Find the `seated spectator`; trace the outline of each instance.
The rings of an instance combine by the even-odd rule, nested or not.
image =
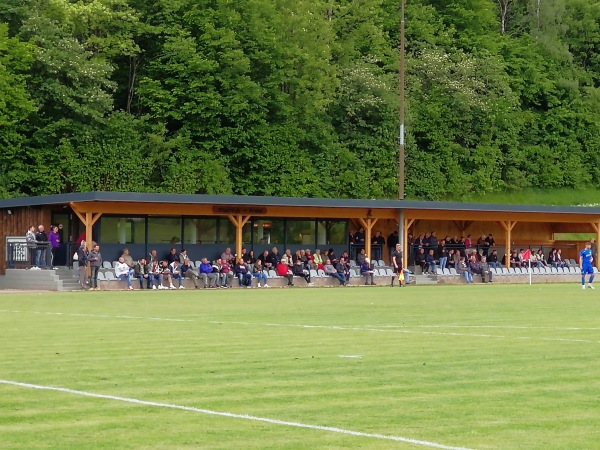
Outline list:
[[[199,278],[203,281],[203,285],[204,289],[209,288],[216,288],[217,278],[218,278],[217,274],[213,273],[213,266],[209,263],[207,258],[205,256],[201,261],[199,268]],[[239,258],[243,261],[242,257]]]
[[[514,268],[519,267],[520,269],[521,265],[521,261],[517,252],[518,251],[513,250],[511,253],[510,258],[510,267]]]
[[[176,289],[172,281],[171,271],[169,267],[169,263],[165,260],[161,261],[161,267],[163,278],[164,279],[166,279],[169,284],[169,289]]]
[[[456,269],[455,256],[455,250],[453,249],[449,249],[448,252],[448,256],[447,267]]]
[[[362,248],[357,255],[356,259],[356,263],[360,266],[364,263],[367,258],[366,252],[364,248]]]
[[[497,250],[493,250],[489,255],[487,258],[487,262],[490,267],[499,268],[503,267],[501,266],[503,265],[498,262],[498,257]]]
[[[559,247],[557,250],[556,257],[558,263],[558,267],[563,267],[563,268],[567,267],[568,269],[569,265],[568,262],[562,258],[562,251]]]
[[[257,287],[260,288],[261,286],[260,282],[263,281],[263,285],[262,287],[266,288],[270,288],[270,287],[267,282],[268,278],[266,274],[263,269],[262,264],[260,260],[257,260],[252,269],[252,274],[254,278],[257,278]]]
[[[278,276],[281,276],[287,278],[288,282],[287,286],[293,286],[293,275],[288,265],[282,260],[280,260],[276,267],[277,272]]]
[[[456,268],[457,272],[459,275],[463,275],[467,283],[471,284],[474,283],[473,278],[472,272],[469,266],[468,267],[465,261],[465,257],[461,256]]]
[[[303,252],[303,250],[297,250],[293,256],[292,258],[294,266],[296,262],[299,261],[303,262],[302,256]]]
[[[279,263],[281,258],[278,252],[278,251],[277,247],[274,247],[269,255],[269,260],[268,260],[271,265],[271,268],[276,268]],[[266,264],[265,267],[267,267]]]
[[[320,249],[316,249],[314,254],[313,257],[313,261],[316,266],[317,271],[318,270],[324,270],[324,261],[320,251]]]
[[[535,256],[535,259],[532,258],[532,264],[533,264],[535,260],[535,263],[538,268],[542,268],[546,267],[545,257],[543,253],[543,250],[541,248],[531,257]]]
[[[375,285],[374,278],[374,270],[372,270],[369,258],[365,257],[360,267],[360,272],[362,276],[365,276],[365,285]],[[369,282],[369,277],[371,281]]]
[[[425,258],[425,264],[424,269],[425,269],[424,273],[426,274],[430,273],[432,274],[436,274],[437,264],[437,260],[435,260],[434,250],[430,249]]]
[[[285,263],[290,269],[292,268],[294,263],[292,255],[290,249],[286,249],[284,254],[281,258],[281,261]]]
[[[555,268],[562,267],[560,268],[565,267],[565,263],[562,259],[561,254],[559,249],[555,248],[553,248],[548,259],[548,264]]]
[[[232,288],[232,282],[234,275],[231,267],[229,263],[218,258],[216,264],[219,268],[220,280],[220,288]]]
[[[140,285],[140,289],[144,289],[144,280],[146,280],[147,288],[150,289],[156,289],[156,286],[154,284],[154,278],[153,274],[149,272],[150,268],[145,258],[141,258],[138,262],[134,264],[133,271],[134,269],[134,275],[138,280]]]
[[[121,256],[124,260],[124,261],[128,266],[128,267],[133,269],[134,265],[134,263],[133,259],[129,253],[128,247],[123,250],[123,254]]]
[[[346,263],[346,261],[342,256],[339,261],[336,265],[335,268],[338,273],[339,274],[343,276],[344,281],[344,285],[348,284],[350,280],[350,274],[349,269]]]
[[[254,253],[254,250],[250,250],[246,255],[244,259],[248,265],[253,266],[256,262],[257,260]]]
[[[125,262],[123,257],[120,257],[114,269],[116,277],[122,280],[125,280],[127,285],[127,289],[132,290],[134,289],[131,285],[131,277],[130,268]]]
[[[328,275],[337,279],[340,283],[340,285],[344,285],[345,283],[345,277],[336,270],[331,261],[331,260],[327,259],[325,264],[324,267],[324,272]]]
[[[487,281],[491,283],[493,282],[493,274],[485,256],[482,256],[482,259],[480,264],[482,273],[481,274],[482,278],[482,282],[486,283],[486,278],[487,276]]]
[[[183,264],[186,259],[189,261],[191,261],[187,254],[187,250],[186,249],[182,249],[179,256],[180,262],[183,266]]]
[[[231,266],[234,262],[235,257],[234,256],[231,252],[231,250],[230,248],[226,248],[225,252],[221,254],[221,258],[222,262],[226,262]]]
[[[179,284],[179,286],[178,284],[179,289],[185,289],[185,286],[183,286],[183,278],[184,278],[181,271],[181,266],[180,262],[176,259],[170,264],[169,263],[169,268],[171,275],[172,279],[177,279]]]
[[[179,255],[178,256],[176,248],[171,248],[169,253],[166,258],[166,262],[167,261],[169,265],[173,262],[176,261],[180,263],[181,263]]]
[[[163,286],[163,279],[162,266],[160,261],[155,259],[149,265],[150,267],[148,271],[150,275],[151,273],[153,277],[153,278],[157,283],[157,288],[160,289],[165,289],[167,288]]]
[[[239,281],[241,287],[252,288],[252,273],[248,270],[248,266],[244,261],[242,257],[240,257],[237,263],[234,268],[234,271]]]
[[[425,249],[424,248],[420,248],[415,258],[415,265],[421,267],[423,273],[425,273],[426,259]]]
[[[328,259],[333,263],[335,261],[337,261],[337,257],[336,256],[333,248],[330,248],[327,252],[326,257],[324,257],[325,260]]]
[[[190,264],[190,260],[186,258],[186,259],[183,260],[183,264],[180,266],[181,270],[181,273],[184,278],[188,278],[192,280],[196,289],[198,289],[199,288],[198,283],[199,276],[195,273]]]
[[[296,276],[304,278],[308,285],[309,286],[313,286],[313,283],[311,283],[311,279],[309,270],[305,269],[303,263],[301,259],[298,259],[294,265],[293,269],[292,267],[292,272],[294,276]]]
[[[486,275],[488,275],[489,271],[489,267],[486,261],[486,266],[488,269],[488,273],[484,273],[484,270],[481,262],[477,260],[477,258],[473,255],[472,255],[469,261],[469,268],[471,272],[471,274],[477,274],[481,276],[482,280],[482,282],[486,282]]]
[[[275,269],[275,268],[270,261],[269,255],[270,257],[270,255],[268,250],[266,250],[256,259],[261,261],[261,264],[265,270]]]

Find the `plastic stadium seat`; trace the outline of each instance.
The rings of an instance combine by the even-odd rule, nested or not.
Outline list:
[[[114,275],[112,271],[107,271],[104,273],[106,280],[111,281],[116,281],[118,280],[115,275]]]
[[[539,275],[540,273],[540,269],[538,267],[534,267],[533,269],[532,267],[532,273],[535,275]]]
[[[581,272],[581,270],[579,266],[575,266],[574,269],[576,274],[580,274]]]
[[[359,271],[356,270],[351,268],[350,271],[350,277],[353,278],[359,277],[361,276]]]
[[[378,260],[372,260],[371,262],[374,268],[375,267],[379,267],[379,263]]]
[[[509,269],[505,267],[502,268],[502,273],[503,275],[507,275],[510,274]]]
[[[449,270],[451,275],[458,275],[458,274],[455,268],[450,268]]]
[[[112,266],[110,261],[103,261],[102,263],[102,267],[106,269],[112,269]]]
[[[271,269],[268,272],[268,277],[271,278],[280,278],[277,274],[275,270]]]
[[[436,275],[444,275],[444,274],[441,268],[436,268]]]
[[[575,259],[571,259],[568,261],[571,266],[575,266],[577,265],[577,261],[576,263]]]
[[[448,268],[444,268],[443,270],[443,274],[446,275],[451,275],[451,273],[449,269]]]
[[[105,275],[103,272],[98,272],[98,280],[102,281],[106,280]]]
[[[575,274],[577,273],[575,269],[576,268],[572,266],[567,270],[569,270],[569,274]]]
[[[378,260],[378,263],[380,267],[384,267],[385,266],[385,262],[382,260]]]
[[[509,268],[508,269],[508,273],[512,275],[512,274],[516,274],[516,272],[515,268],[511,267]]]
[[[355,260],[351,259],[350,261],[350,265],[353,266],[357,266],[357,264]]]
[[[317,278],[321,277],[315,269],[311,269],[310,272],[310,277],[313,278]]]
[[[326,277],[327,276],[324,271],[323,269],[318,269],[317,274],[318,272],[318,276],[322,277]]]
[[[593,267],[593,270],[594,274],[598,273],[598,268],[597,267]]]
[[[199,268],[202,263],[201,261],[195,261],[195,263],[194,261],[195,267]]]
[[[390,268],[386,268],[385,271],[385,275],[388,276],[395,276],[394,271]]]
[[[555,267],[551,267],[550,269],[550,273],[554,275],[558,274],[558,269]]]

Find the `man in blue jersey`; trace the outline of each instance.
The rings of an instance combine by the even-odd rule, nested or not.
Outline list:
[[[585,275],[588,274],[590,275],[588,285],[589,288],[594,289],[593,285],[594,273],[592,264],[593,260],[591,245],[590,241],[585,243],[585,248],[581,250],[579,263],[581,271],[581,277],[582,289],[585,289]]]

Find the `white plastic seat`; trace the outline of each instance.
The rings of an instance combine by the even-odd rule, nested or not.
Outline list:
[[[275,270],[271,269],[268,272],[269,279],[270,278],[277,278],[279,277],[276,272]]]
[[[378,260],[378,263],[380,267],[384,267],[385,266],[385,262],[382,260]]]
[[[568,270],[569,270],[569,274],[575,274],[577,273],[574,266],[570,266]]]
[[[554,275],[558,274],[558,269],[555,267],[551,267],[550,269],[550,273]]]
[[[441,268],[436,268],[436,275],[444,275],[444,274]]]
[[[389,268],[386,268],[385,271],[385,276],[395,276],[393,269]]]
[[[112,271],[106,271],[104,274],[106,280],[111,281],[116,281],[118,280]]]
[[[105,275],[103,272],[98,272],[98,276],[97,279],[101,281],[102,281],[106,280]]]
[[[350,265],[353,266],[357,266],[357,264],[355,260],[351,259],[350,261]]]
[[[320,276],[316,270],[315,269],[311,269],[310,272],[310,277],[313,278],[319,278]]]
[[[502,274],[504,275],[508,275],[510,273],[508,268],[504,267],[502,269]]]
[[[194,261],[195,267],[199,268],[202,263],[201,261],[195,261],[195,263]]]
[[[580,274],[581,272],[581,270],[579,266],[575,266],[574,269],[576,274]]]
[[[539,275],[540,273],[540,269],[537,267],[533,267],[532,269],[532,273],[535,275]]]
[[[110,261],[103,261],[102,263],[102,267],[106,269],[112,269],[112,266]]]
[[[446,275],[451,275],[451,273],[449,269],[448,268],[444,268],[443,270],[443,274]],[[494,270],[496,269],[491,268]]]
[[[455,268],[450,268],[449,270],[451,275],[458,275],[458,274]]]
[[[317,275],[321,277],[325,277],[327,276],[324,271],[323,269],[318,269],[317,274],[319,274]]]
[[[515,268],[511,267],[509,268],[508,269],[508,273],[512,275],[512,274],[516,274],[516,272]]]
[[[112,261],[112,268],[116,268],[116,267],[119,262],[120,261]]]

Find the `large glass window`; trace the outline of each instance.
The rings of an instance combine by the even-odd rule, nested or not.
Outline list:
[[[343,245],[347,243],[347,221],[327,220],[325,221],[318,221],[317,231],[318,245]]]
[[[182,221],[180,217],[174,218],[148,217],[148,244],[177,244],[181,242],[181,225]]]
[[[253,221],[254,245],[265,244],[276,244],[280,245],[284,244],[284,225],[285,223],[283,219],[257,219]]]
[[[102,216],[100,220],[100,233],[102,242],[109,244],[145,244],[145,219],[141,217],[112,217]]]
[[[315,220],[287,220],[286,224],[287,236],[287,245],[294,244],[298,244],[314,246],[315,242]]]
[[[205,219],[184,219],[184,243],[189,244],[213,244],[217,242],[217,218],[207,218]]]
[[[220,218],[219,237],[220,243],[227,243],[232,244],[236,242],[236,228],[231,221],[227,218]],[[251,231],[252,223],[250,219],[244,226],[242,230],[242,240],[244,244],[251,244]]]

